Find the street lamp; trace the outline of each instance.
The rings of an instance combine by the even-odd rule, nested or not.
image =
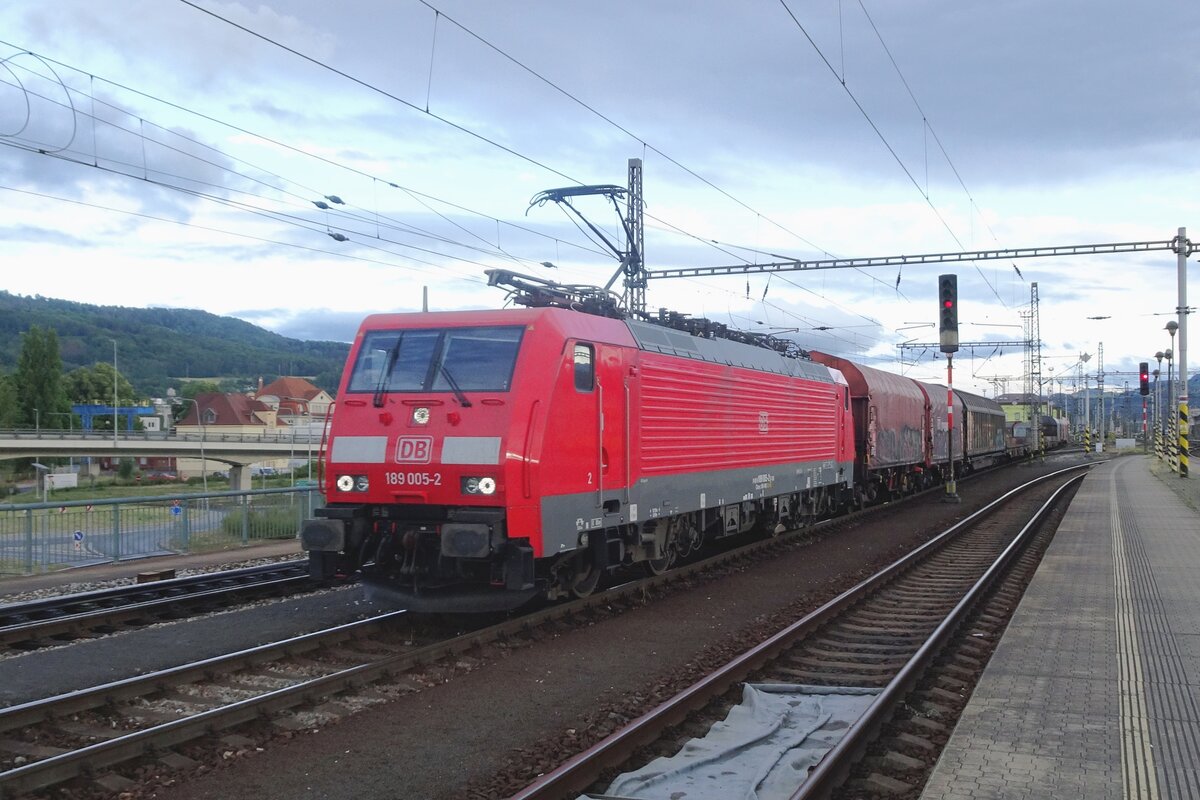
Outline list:
[[[279,396],[280,400],[294,401],[293,410],[300,408],[301,403],[303,407],[303,414],[307,421],[305,427],[308,444],[308,478],[311,479],[311,454],[312,432],[311,428],[312,418],[308,399],[290,396]],[[291,416],[290,430],[291,438],[291,450],[289,460],[289,473],[291,477],[291,487],[295,487],[294,468],[292,464],[294,460],[295,416],[294,412]],[[276,409],[278,415],[279,406],[277,404]]]
[[[1173,381],[1169,379],[1171,391],[1171,400],[1169,406],[1169,411],[1173,422],[1176,418],[1177,412],[1174,399],[1176,395]],[[1174,341],[1175,335],[1180,325],[1176,321],[1172,320],[1165,325],[1165,328],[1171,337],[1172,351],[1174,350]],[[1180,391],[1179,396],[1182,397],[1186,392],[1186,384]],[[1186,376],[1182,376],[1186,380]]]
[[[117,448],[118,434],[118,388],[117,355],[117,339],[111,339],[113,346],[113,369],[114,373],[113,394],[113,402],[114,448]]]
[[[1166,451],[1169,456],[1172,451],[1172,443],[1169,438],[1173,427],[1174,403],[1173,349],[1168,349],[1163,353],[1168,363],[1167,380],[1167,396],[1163,416],[1163,422]]]
[[[1090,431],[1090,394],[1088,380],[1088,376],[1084,370],[1086,363],[1090,360],[1091,355],[1087,353],[1080,354],[1081,368],[1081,372],[1083,372],[1083,379],[1085,391],[1084,394],[1084,425],[1085,437]]]
[[[38,472],[39,478],[41,479],[43,492],[43,504],[48,503],[48,475],[50,471],[50,468],[38,462],[33,462],[32,465]]]
[[[201,468],[203,491],[208,493],[206,464],[205,453],[205,430],[203,422],[202,411],[197,400],[184,397],[179,399],[184,402],[190,402],[196,407],[197,423],[200,429],[201,438],[200,442]]]
[[[1165,355],[1163,351],[1157,351],[1154,355],[1157,363],[1157,367],[1154,373],[1155,377],[1154,397],[1155,413],[1155,430],[1160,432],[1162,415],[1161,408],[1161,402],[1158,379],[1161,374],[1161,364]]]

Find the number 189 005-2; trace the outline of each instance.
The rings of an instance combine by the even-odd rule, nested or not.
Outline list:
[[[385,472],[386,483],[390,485],[405,486],[439,486],[443,483],[441,474],[436,472]]]

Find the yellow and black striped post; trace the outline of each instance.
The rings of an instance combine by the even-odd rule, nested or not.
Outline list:
[[[1176,421],[1173,415],[1169,417],[1165,447],[1168,465],[1172,471],[1178,471],[1177,448],[1177,434]]]
[[[1188,439],[1189,423],[1189,419],[1188,406],[1186,401],[1182,401],[1179,406],[1179,436],[1178,440],[1179,446],[1179,471],[1180,477],[1187,477],[1189,466],[1189,443]]]
[[[1085,427],[1083,433],[1083,438],[1084,452],[1085,456],[1091,453],[1091,433],[1089,428]]]

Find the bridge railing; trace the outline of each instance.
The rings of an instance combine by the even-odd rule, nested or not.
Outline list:
[[[322,438],[320,433],[298,432],[293,431],[250,434],[222,432],[218,429],[208,429],[204,434],[190,431],[182,433],[171,431],[118,431],[116,438],[120,441],[160,441],[276,443],[318,444]],[[114,440],[113,431],[86,431],[79,429],[70,430],[44,429],[16,429],[0,430],[0,438],[60,440]]]
[[[324,502],[318,488],[304,487],[186,494],[48,503],[0,504],[0,575],[29,574],[158,555],[182,554],[234,548],[265,540],[295,538],[302,521]]]

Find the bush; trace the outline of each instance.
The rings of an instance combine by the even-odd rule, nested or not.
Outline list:
[[[251,509],[248,516],[249,538],[293,538],[298,532],[298,513],[295,507],[271,507],[259,510]],[[231,536],[241,536],[243,515],[240,508],[231,510],[222,520],[222,531]]]

